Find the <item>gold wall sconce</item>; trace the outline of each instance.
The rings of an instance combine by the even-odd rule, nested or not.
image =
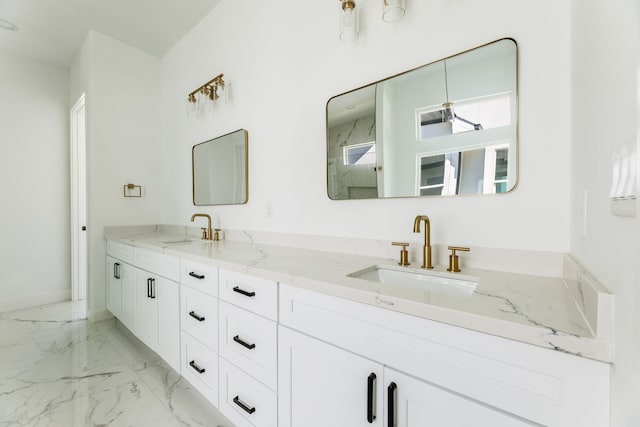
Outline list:
[[[358,14],[356,11],[356,5],[354,0],[339,0],[341,4],[341,9],[339,21],[340,23],[340,29],[339,38],[343,41],[352,41],[357,39],[359,35]],[[382,0],[382,18],[384,22],[391,23],[397,22],[405,15],[406,7],[406,0]]]
[[[212,79],[188,94],[187,103],[187,113],[197,112],[203,114],[208,111],[212,111],[214,103],[219,99],[224,97],[225,93],[225,89],[224,74],[221,73]]]
[[[351,0],[341,0],[341,7],[342,11],[340,15],[340,40],[345,41],[352,41],[358,38],[359,33],[358,28],[358,22],[355,2]]]

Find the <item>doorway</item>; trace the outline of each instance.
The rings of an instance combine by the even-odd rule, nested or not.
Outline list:
[[[70,163],[71,169],[70,173],[71,179],[71,242],[72,268],[72,301],[84,301],[86,306],[87,294],[87,213],[86,202],[87,198],[86,189],[86,131],[85,108],[85,95],[84,92],[71,110],[71,120]]]

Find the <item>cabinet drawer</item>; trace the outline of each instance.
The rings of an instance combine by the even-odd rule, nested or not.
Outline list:
[[[138,248],[134,248],[134,264],[140,268],[172,280],[178,283],[180,275],[179,259],[176,257],[160,253]]]
[[[132,246],[109,240],[107,243],[107,255],[111,256],[118,259],[128,263],[132,264],[134,259],[134,249]]]
[[[237,427],[277,427],[277,394],[225,360],[220,358],[220,401],[219,408]]]
[[[188,334],[184,332],[181,335],[182,340],[181,363],[181,375],[211,402],[217,406],[218,404],[218,355],[213,351],[202,344]]]
[[[220,298],[235,305],[273,320],[277,320],[277,284],[276,282],[222,269],[219,269]]]
[[[218,268],[188,260],[183,259],[180,261],[181,269],[180,283],[188,285],[211,296],[218,297]]]
[[[246,372],[274,390],[277,388],[277,327],[276,323],[254,314],[246,311],[224,302],[220,302],[219,330],[220,342],[220,355],[224,357]]]
[[[181,286],[181,324],[182,330],[188,333],[212,350],[217,351],[218,345],[218,301],[216,298],[193,289],[187,286]]]

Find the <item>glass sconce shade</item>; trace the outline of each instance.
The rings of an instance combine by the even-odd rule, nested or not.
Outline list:
[[[404,16],[405,12],[405,0],[383,0],[383,21],[390,23],[395,22],[399,20]]]
[[[342,0],[342,11],[340,14],[340,40],[345,41],[352,41],[358,38],[359,33],[358,30],[357,14],[355,10],[355,2],[347,0],[348,1]]]

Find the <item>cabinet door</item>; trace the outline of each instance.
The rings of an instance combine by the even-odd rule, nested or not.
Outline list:
[[[120,273],[122,300],[122,304],[121,317],[118,317],[126,327],[133,331],[135,329],[136,299],[136,282],[135,273],[136,269],[128,264],[122,263],[120,267]]]
[[[495,427],[531,427],[538,424],[530,423],[520,418],[495,409],[415,378],[389,368],[384,367],[384,398],[385,406],[384,425],[391,427],[422,427],[427,426],[450,427],[488,426]]]
[[[334,427],[383,426],[382,365],[283,327],[279,327],[279,427]]]
[[[107,309],[115,316],[119,318],[121,317],[122,303],[122,282],[121,278],[123,262],[107,256]]]
[[[176,371],[180,372],[180,319],[179,306],[180,302],[179,285],[176,283],[166,279],[157,277],[155,281],[155,294],[157,302],[158,317],[157,322],[158,352],[163,359]]]
[[[135,307],[136,317],[135,327],[133,331],[143,342],[153,350],[157,352],[157,335],[158,331],[157,322],[157,294],[156,290],[159,277],[144,271],[136,269],[135,277],[136,289]]]

